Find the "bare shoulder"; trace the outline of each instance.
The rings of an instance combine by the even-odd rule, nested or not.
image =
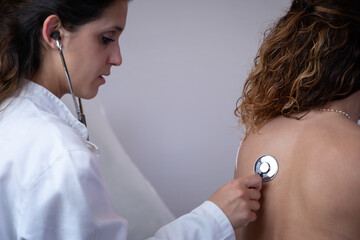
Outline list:
[[[282,117],[275,118],[264,126],[259,129],[255,132],[251,132],[243,142],[239,150],[238,161],[238,165],[239,171],[246,166],[246,162],[254,162],[260,156],[264,154],[268,154],[276,156],[279,158],[296,159],[300,157],[303,159],[308,158],[314,161],[319,161],[324,158],[331,162],[346,162],[360,166],[360,127],[347,119],[335,119],[335,121],[326,121],[310,116],[302,120],[291,119]]]
[[[286,153],[286,149],[290,149],[295,145],[294,138],[300,131],[299,127],[295,128],[291,125],[292,119],[288,119],[281,117],[274,119],[262,127],[256,130],[251,132],[243,141],[239,151],[237,163],[237,176],[241,176],[246,175],[252,172],[254,162],[261,156],[265,154],[273,155],[277,158]]]

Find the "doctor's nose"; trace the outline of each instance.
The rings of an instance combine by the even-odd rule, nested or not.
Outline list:
[[[120,48],[118,45],[114,50],[109,57],[109,60],[108,60],[110,64],[116,66],[120,66],[122,62],[122,57],[121,53]]]

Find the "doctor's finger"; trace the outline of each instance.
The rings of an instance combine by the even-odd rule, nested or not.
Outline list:
[[[261,190],[262,186],[262,179],[259,175],[255,174],[251,175],[250,175],[244,178],[243,179],[244,183],[246,188],[254,188],[260,190]]]
[[[250,200],[259,200],[261,197],[261,192],[259,190],[255,189],[248,189],[247,191],[247,195]]]
[[[257,217],[256,213],[252,212],[249,212],[247,215],[247,222],[248,223],[244,224],[244,227],[248,225],[250,222],[254,222],[257,218]]]
[[[255,212],[259,210],[260,208],[260,203],[257,201],[250,201],[250,203],[249,203],[251,211],[254,211]]]

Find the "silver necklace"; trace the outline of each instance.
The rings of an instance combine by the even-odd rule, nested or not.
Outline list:
[[[321,111],[334,112],[342,114],[347,117],[347,118],[352,120],[349,114],[344,111],[336,109],[330,108],[320,108],[319,110]]]

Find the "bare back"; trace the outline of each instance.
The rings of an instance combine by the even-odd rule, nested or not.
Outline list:
[[[264,183],[262,192],[261,209],[258,213],[258,220],[237,232],[237,238],[243,240],[294,240],[301,239],[333,240],[360,239],[360,127],[342,115],[335,113],[321,113],[317,111],[312,111],[301,120],[279,117],[273,120],[260,129],[258,133],[250,134],[242,144],[239,153],[235,178],[251,174],[255,160],[263,154],[271,154],[279,161],[279,172],[272,182]]]

